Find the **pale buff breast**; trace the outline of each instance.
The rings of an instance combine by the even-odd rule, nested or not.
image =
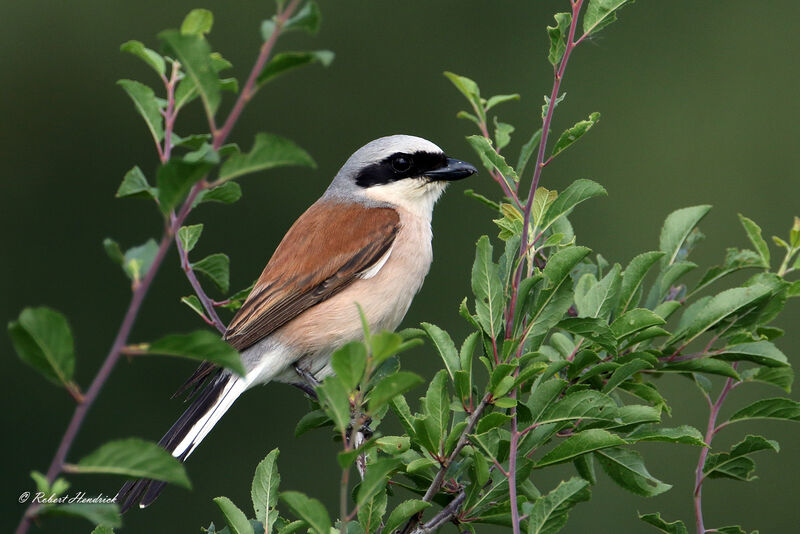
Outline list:
[[[305,356],[306,360],[327,359],[333,348],[363,337],[357,304],[361,307],[373,332],[395,329],[404,317],[414,296],[419,290],[430,267],[432,256],[430,219],[399,208],[400,229],[385,263],[375,275],[369,278],[356,280],[341,292],[301,314],[274,333],[270,338],[285,347],[291,347],[297,356]],[[314,361],[309,370],[317,369],[328,362]]]

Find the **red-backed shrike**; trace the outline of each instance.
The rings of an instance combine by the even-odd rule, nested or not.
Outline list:
[[[357,304],[361,307],[371,330],[393,330],[400,323],[428,272],[432,259],[431,210],[449,181],[462,179],[478,172],[473,165],[447,157],[437,145],[419,137],[396,135],[376,139],[356,151],[341,168],[324,194],[289,229],[242,306],[229,325],[223,338],[240,352],[247,373],[243,377],[205,362],[182,387],[200,389],[190,406],[160,441],[160,445],[181,461],[188,457],[235,401],[247,388],[273,381],[305,385],[304,375],[319,380],[332,373],[329,356],[339,347],[363,336]],[[152,503],[164,487],[163,481],[139,480],[126,483],[117,496],[123,512],[139,500],[141,508]]]

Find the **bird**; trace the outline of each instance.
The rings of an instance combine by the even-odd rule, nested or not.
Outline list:
[[[229,324],[222,338],[239,351],[246,373],[243,377],[205,361],[175,394],[191,390],[192,402],[158,444],[182,462],[186,460],[241,394],[252,387],[270,382],[285,382],[304,389],[332,374],[331,354],[346,343],[364,338],[360,307],[371,331],[394,330],[400,323],[429,271],[432,260],[432,237],[431,222],[433,207],[449,183],[478,173],[474,165],[447,156],[434,142],[410,135],[392,135],[373,140],[354,152],[339,170],[322,196],[295,221],[279,244],[247,298]],[[167,484],[162,481],[143,479],[126,482],[115,498],[123,513],[138,502],[141,509],[153,503]]]

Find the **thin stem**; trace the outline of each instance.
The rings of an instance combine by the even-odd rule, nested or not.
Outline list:
[[[291,0],[284,11],[280,12],[276,18],[274,31],[262,46],[256,61],[246,83],[225,122],[221,129],[212,131],[214,138],[212,146],[217,151],[227,138],[237,121],[244,107],[254,95],[257,89],[256,83],[259,75],[262,71],[282,30],[283,26],[297,8],[301,0]]]
[[[734,378],[728,378],[725,383],[721,392],[716,401],[710,408],[706,434],[704,440],[707,446],[703,447],[700,454],[696,470],[694,494],[694,503],[697,534],[705,534],[702,506],[702,486],[705,478],[703,472],[712,440],[715,434],[719,429],[716,424],[720,409],[730,391],[734,388],[736,384]],[[738,365],[738,361],[733,364],[734,370]]]
[[[166,163],[171,158],[172,142],[172,135],[177,114],[175,107],[175,89],[179,78],[180,70],[180,65],[176,60],[172,64],[172,71],[169,80],[164,79],[167,95],[167,107],[164,113],[165,122],[164,145],[163,151],[159,148],[159,155],[162,163]]]
[[[175,241],[182,268],[195,293],[206,311],[206,319],[223,335],[226,331],[226,327],[216,312],[213,302],[204,291],[188,259],[188,254],[184,249],[181,241],[176,233],[174,240]]]
[[[520,521],[517,494],[517,480],[516,476],[517,472],[516,466],[519,440],[520,434],[518,431],[518,421],[516,408],[512,408],[511,432],[509,454],[509,471],[508,476],[509,492],[509,496],[511,507],[512,524],[513,534],[520,534]],[[511,393],[511,398],[516,399],[516,389]]]
[[[422,499],[425,502],[431,502],[433,498],[441,488],[444,480],[445,475],[449,467],[455,460],[458,456],[463,448],[468,442],[468,436],[473,430],[485,408],[491,399],[491,394],[487,393],[470,416],[467,425],[462,432],[458,442],[449,457],[442,462],[440,468]],[[416,514],[409,519],[401,533],[406,534],[410,533],[419,522],[421,518],[421,514]]]
[[[455,498],[429,521],[413,530],[410,534],[427,534],[433,532],[440,527],[457,516],[460,508],[466,499],[466,491],[461,491]]]

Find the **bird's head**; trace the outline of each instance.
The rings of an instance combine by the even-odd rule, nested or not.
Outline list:
[[[370,203],[387,204],[404,208],[422,215],[430,215],[434,204],[449,182],[462,179],[478,172],[470,163],[447,157],[438,145],[419,137],[404,135],[393,135],[374,140],[357,150],[345,163],[337,174],[325,195]]]

